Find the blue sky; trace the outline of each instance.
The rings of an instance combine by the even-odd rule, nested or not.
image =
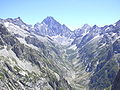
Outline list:
[[[119,20],[120,20],[120,0],[0,0],[0,18],[13,18],[20,17],[22,18],[24,22],[34,25],[36,22],[40,22],[45,18],[48,16],[52,16],[53,17],[62,24],[64,24],[68,26],[69,28],[74,29],[81,27],[85,24],[93,25],[95,24],[99,26],[103,26],[106,24],[110,24],[114,23]]]

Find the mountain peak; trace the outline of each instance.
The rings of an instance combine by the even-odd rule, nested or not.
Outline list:
[[[63,25],[61,24],[52,17],[50,16],[47,17],[40,23],[35,24],[34,27],[36,32],[35,33],[42,35],[56,36],[58,35],[62,36],[69,37],[73,36],[74,32],[73,34],[70,29],[64,24]]]
[[[16,22],[14,21],[18,22],[16,21],[20,22],[18,21],[23,22],[21,18],[19,17],[15,18],[7,18],[6,20],[9,22],[14,22],[12,21]]]
[[[81,29],[90,29],[92,27],[90,25],[86,24],[84,24]]]
[[[120,20],[115,23],[117,27],[120,27]]]
[[[44,23],[48,25],[54,24],[52,25],[57,24],[61,24],[59,22],[55,20],[52,16],[47,16],[41,23],[43,24]]]
[[[19,17],[15,18],[8,18],[3,21],[6,21],[12,23],[15,25],[16,25],[24,29],[27,29],[31,27],[32,26],[27,24]]]
[[[96,25],[95,25],[91,28],[96,29],[100,28]]]
[[[86,24],[84,24],[83,27],[92,27],[90,25]]]
[[[16,18],[14,18],[14,20],[21,21],[23,20],[19,17]]]
[[[47,19],[52,19],[50,20],[54,19],[52,16],[47,16],[46,20]]]

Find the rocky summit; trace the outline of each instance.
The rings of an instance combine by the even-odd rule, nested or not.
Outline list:
[[[110,25],[105,25],[104,27],[100,27],[96,25],[90,27],[87,23],[81,28],[79,28],[73,31],[69,29],[66,25],[63,25],[56,21],[53,17],[49,16],[39,23],[37,23],[33,26],[25,23],[20,17],[13,19],[14,18],[0,19],[0,90],[119,90],[119,83],[120,70],[119,72],[120,66],[120,21]]]

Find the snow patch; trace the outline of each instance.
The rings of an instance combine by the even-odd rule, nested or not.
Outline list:
[[[27,46],[32,48],[36,50],[38,50],[38,47],[35,46],[31,44],[27,44],[27,43],[24,38],[17,38],[20,42],[21,43],[27,45]]]
[[[5,22],[4,24],[6,28],[7,27],[9,26],[9,22]]]
[[[73,45],[68,48],[71,49],[76,50],[77,48],[76,44]]]
[[[25,37],[31,34],[30,33],[23,29],[22,29],[18,26],[8,22],[6,22],[4,24],[6,26],[9,32],[10,32],[12,35],[17,34],[20,35],[21,37]],[[22,36],[21,35],[22,35]]]
[[[60,44],[63,45],[70,45],[72,42],[74,40],[63,36],[57,35],[58,36],[53,36],[51,37],[55,42]]]

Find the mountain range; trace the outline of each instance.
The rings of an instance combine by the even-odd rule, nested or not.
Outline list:
[[[61,24],[52,17],[48,15],[48,17],[44,19],[41,23],[37,23],[33,26],[25,23],[20,17],[14,18],[0,19],[0,90],[120,90],[115,88],[116,84],[118,86],[116,78],[119,78],[120,60],[120,20],[113,24],[109,25],[105,25],[104,27],[100,27],[96,25],[92,26],[85,24],[84,26],[73,31],[68,28],[65,24]]]

